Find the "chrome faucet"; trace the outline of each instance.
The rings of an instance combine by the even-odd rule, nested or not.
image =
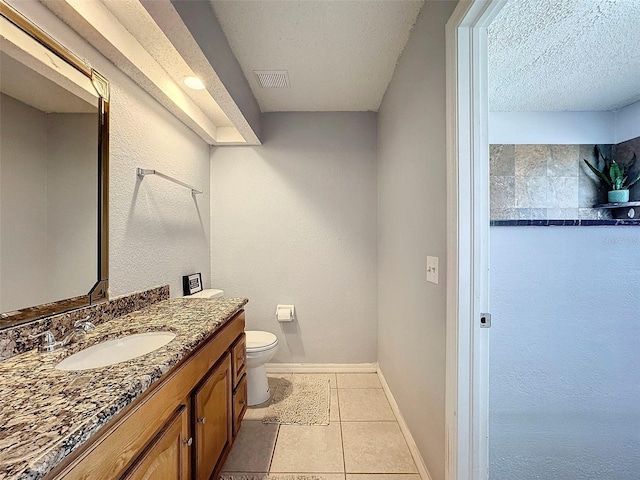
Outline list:
[[[28,336],[32,339],[42,337],[43,339],[41,345],[37,348],[41,352],[52,352],[66,346],[79,338],[83,337],[87,333],[92,332],[96,326],[87,320],[91,317],[88,316],[81,320],[77,320],[74,324],[74,328],[60,341],[56,341],[53,333],[49,330],[33,335]]]

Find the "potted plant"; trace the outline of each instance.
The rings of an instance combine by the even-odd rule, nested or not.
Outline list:
[[[612,159],[605,157],[597,146],[595,147],[596,155],[603,161],[602,169],[599,169],[590,163],[585,159],[583,159],[586,164],[600,180],[604,184],[609,188],[608,195],[608,201],[611,203],[623,203],[629,201],[629,188],[640,180],[640,172],[635,173],[630,179],[629,172],[636,162],[637,158],[635,153],[630,161],[623,163],[619,163]]]

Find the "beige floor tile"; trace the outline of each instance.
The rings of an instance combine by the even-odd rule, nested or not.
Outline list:
[[[393,422],[349,422],[341,424],[342,428],[346,473],[418,473],[404,438],[397,423]]]
[[[340,420],[339,406],[337,389],[331,389],[330,410],[330,422],[339,422]]]
[[[329,380],[330,384],[330,388],[333,389],[337,388],[336,375],[335,373],[327,373],[329,374],[321,373],[316,374],[310,373],[293,374],[297,377],[302,376],[311,378],[316,379],[324,379]]]
[[[341,421],[345,422],[356,421],[394,421],[396,420],[389,403],[383,390],[374,388],[367,389],[340,389],[339,394],[339,406],[341,414]]]
[[[262,421],[267,411],[269,406],[268,401],[266,403],[260,406],[252,407],[248,407],[245,413],[243,421]]]
[[[307,477],[320,477],[324,480],[345,480],[345,473],[338,474],[332,473],[329,474],[320,472],[269,472],[269,480],[295,480],[295,477],[299,476],[304,478]]]
[[[327,426],[315,426],[281,425],[270,471],[283,473],[290,472],[307,472],[340,473],[344,471],[340,423],[334,423]]]
[[[383,388],[376,373],[346,373],[348,374],[337,373],[337,384],[339,389],[346,388]]]
[[[260,421],[243,421],[238,436],[222,469],[223,472],[268,472],[278,433],[278,424],[264,424]]]
[[[250,421],[255,420],[259,420],[261,421],[264,417],[270,404],[271,398],[266,403],[252,407],[248,407],[245,414],[244,419]],[[269,375],[268,380],[270,391],[272,397],[278,384],[281,379],[286,377],[283,375]]]
[[[346,474],[346,480],[421,480],[420,475],[416,474]]]
[[[321,477],[325,480],[345,480],[345,473],[337,474],[316,473],[310,472],[305,473],[303,472],[287,472],[281,473],[273,472],[269,473],[243,472],[234,472],[232,473],[222,473],[220,476],[220,480],[241,480],[248,477],[254,480],[295,480],[295,477]]]

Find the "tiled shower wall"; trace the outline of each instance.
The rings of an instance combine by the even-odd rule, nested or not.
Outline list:
[[[604,219],[611,218],[609,210],[594,209],[592,205],[606,202],[606,190],[584,163],[583,158],[595,163],[595,145],[565,145],[523,144],[519,145],[497,144],[490,146],[490,194],[491,220],[543,220],[576,219]],[[606,156],[611,155],[613,145],[598,145]]]

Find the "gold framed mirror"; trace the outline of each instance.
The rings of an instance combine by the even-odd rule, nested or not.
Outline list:
[[[109,83],[103,76],[4,1],[0,0],[0,330],[33,320],[104,301],[108,298],[108,177],[109,155]]]

